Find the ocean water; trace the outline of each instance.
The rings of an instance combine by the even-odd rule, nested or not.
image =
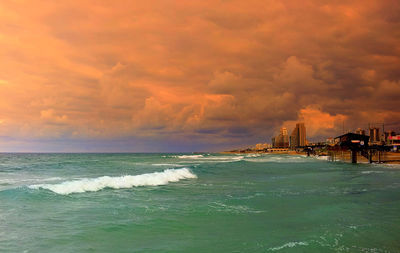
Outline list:
[[[333,163],[322,159],[283,155],[159,154],[0,154],[0,252],[234,252],[400,252],[400,165],[388,165]]]

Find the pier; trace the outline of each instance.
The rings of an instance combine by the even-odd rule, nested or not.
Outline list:
[[[338,160],[345,161],[351,161],[351,163],[356,163],[360,161],[364,162],[375,163],[400,162],[400,154],[395,153],[390,151],[390,147],[383,145],[369,145],[369,141],[370,137],[366,135],[351,133],[346,134],[342,135],[335,138],[335,145],[327,148],[327,153],[330,161],[334,161]]]

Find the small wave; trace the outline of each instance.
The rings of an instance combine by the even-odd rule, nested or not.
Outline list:
[[[15,185],[28,184],[37,182],[41,182],[56,181],[62,180],[62,178],[58,177],[40,178],[30,177],[29,179],[28,177],[24,178],[12,177],[14,178],[10,178],[0,179],[0,185]]]
[[[186,159],[201,158],[205,156],[202,155],[177,155],[179,156],[174,156],[174,157],[182,159]]]
[[[382,168],[395,169],[400,169],[400,164],[383,163],[373,163],[369,165],[373,166],[380,167]]]
[[[289,242],[281,246],[270,248],[268,249],[271,251],[275,251],[280,250],[286,248],[290,248],[298,246],[308,246],[308,243],[306,242]]]
[[[177,164],[163,163],[157,163],[155,164],[150,164],[153,166],[163,166],[178,167],[176,166],[180,167],[183,165]]]
[[[246,159],[247,162],[256,162],[261,163],[265,162],[280,163],[302,163],[309,162],[309,160],[302,156],[285,156],[269,155],[265,155],[265,156],[255,159]]]
[[[73,193],[93,192],[101,190],[105,188],[119,189],[124,188],[129,188],[141,186],[152,186],[165,185],[171,182],[177,182],[182,179],[192,179],[198,177],[185,167],[181,169],[168,169],[161,172],[148,173],[134,176],[128,175],[127,176],[115,177],[105,176],[96,178],[75,180],[73,181],[68,181],[58,184],[41,184],[28,186],[32,189],[46,189],[54,192],[58,194],[67,195]]]
[[[315,156],[315,158],[319,160],[328,161],[329,160],[329,156]]]
[[[203,160],[218,160],[235,161],[241,160],[245,157],[243,156],[233,156],[235,157],[229,156],[223,156],[219,157],[209,157],[201,159]]]
[[[379,174],[384,172],[382,171],[363,171],[360,173],[365,174],[369,174],[376,173]]]
[[[248,154],[250,155],[246,155],[246,159],[247,158],[260,157],[262,155],[258,154]]]
[[[266,211],[258,210],[254,210],[246,206],[242,205],[229,205],[219,202],[214,202],[208,205],[210,207],[217,211],[224,212],[239,214],[248,213],[262,213]]]
[[[189,159],[195,160],[195,163],[199,163],[206,162],[206,163],[213,162],[235,162],[240,161],[244,159],[244,156],[216,156],[192,155],[177,155],[179,156],[174,156],[172,157],[183,159]],[[185,163],[190,163],[190,160],[189,161],[185,160]]]

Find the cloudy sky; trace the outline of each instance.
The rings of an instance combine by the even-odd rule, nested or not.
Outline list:
[[[152,1],[44,1],[2,0],[0,4],[0,151],[41,151],[76,152],[113,151],[134,152],[219,150],[267,141],[284,125],[290,130],[297,121],[305,121],[309,140],[319,140],[342,133],[343,124],[347,130],[367,126],[368,122],[385,122],[385,128],[400,131],[400,2],[396,0],[369,1],[365,0],[343,1],[306,0],[298,1],[250,0]]]

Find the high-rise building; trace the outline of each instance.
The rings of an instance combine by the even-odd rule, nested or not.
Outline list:
[[[379,128],[375,127],[373,127],[369,129],[370,141],[370,143],[376,143],[380,141]]]
[[[287,130],[285,127],[282,127],[280,130],[280,134],[274,138],[273,139],[273,147],[280,148],[288,148],[289,146],[289,138]]]
[[[292,132],[291,136],[290,137],[290,147],[293,148],[305,146],[307,144],[306,137],[306,129],[304,123],[297,123],[295,128]]]
[[[288,132],[286,128],[284,127],[283,126],[280,130],[280,135],[284,136],[288,136]]]
[[[297,140],[297,136],[294,131],[293,131],[290,137],[290,147],[291,149],[295,149],[297,146],[298,141]]]

